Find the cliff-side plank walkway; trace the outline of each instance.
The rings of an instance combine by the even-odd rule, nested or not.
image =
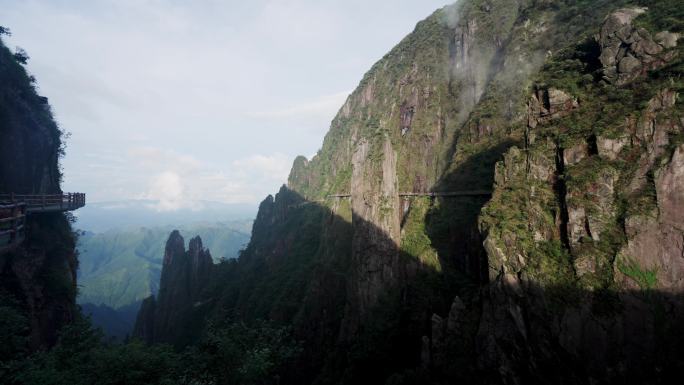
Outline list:
[[[461,190],[463,191],[440,192],[407,192],[399,193],[398,196],[407,199],[413,197],[491,197],[493,191],[487,190]],[[320,199],[311,201],[307,200],[287,207],[296,208],[309,205],[311,204],[324,203],[326,199]],[[330,194],[326,196],[327,199],[334,198],[340,199],[343,198],[351,198],[351,194]]]
[[[86,201],[85,193],[66,193],[64,194],[0,194],[0,254],[10,250],[14,248],[23,242],[25,238],[25,223],[27,215],[53,212],[72,211],[84,206]]]
[[[397,194],[401,197],[421,197],[425,196],[430,197],[446,197],[487,196],[491,196],[493,192],[486,190],[462,190],[464,191],[440,192],[405,192]],[[329,198],[350,198],[352,194],[333,194],[326,196]]]

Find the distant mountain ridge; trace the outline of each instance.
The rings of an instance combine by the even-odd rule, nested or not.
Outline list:
[[[88,202],[88,205],[77,213],[77,221],[75,227],[82,230],[96,232],[102,232],[114,229],[144,227],[153,227],[171,225],[179,226],[199,222],[210,222],[253,219],[256,215],[257,205],[253,204],[232,204],[209,201],[197,201],[189,202],[187,207],[183,207],[176,210],[162,211],[158,209],[159,202],[154,200],[122,200],[117,201]]]
[[[78,303],[82,305],[84,312],[91,315],[94,324],[102,328],[108,335],[122,337],[131,329],[141,300],[158,292],[164,253],[164,245],[169,233],[176,228],[172,226],[115,229],[101,233],[85,232],[81,235],[77,246],[80,260],[78,274],[79,290]],[[251,224],[251,220],[243,220],[178,226],[179,231],[186,236],[199,234],[213,254],[215,261],[236,258],[249,241]],[[110,315],[118,313],[118,321]]]

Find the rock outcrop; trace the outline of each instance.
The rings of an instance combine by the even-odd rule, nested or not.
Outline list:
[[[153,343],[155,341],[154,336],[154,330],[156,307],[156,301],[154,296],[150,296],[143,300],[138,311],[132,335],[137,338],[149,344]]]
[[[656,69],[672,59],[675,54],[673,51],[664,52],[665,50],[676,46],[679,34],[666,31],[659,32],[654,36],[647,30],[643,28],[637,28],[632,25],[634,18],[648,10],[644,8],[624,8],[612,13],[608,16],[596,38],[601,48],[601,54],[599,58],[603,66],[604,79],[618,85],[623,85],[643,75],[650,70]]]
[[[561,90],[553,88],[540,88],[536,90],[528,103],[528,126],[533,129],[539,124],[543,124],[567,115],[579,106],[577,99],[572,97],[565,92]]]
[[[483,370],[497,371],[495,383],[541,383],[555,377],[574,384],[595,381],[602,383],[651,381],[664,384],[682,362],[675,352],[681,342],[683,271],[684,218],[680,215],[684,201],[684,148],[680,142],[684,129],[677,93],[670,89],[672,79],[651,80],[647,86],[626,89],[627,85],[650,70],[657,70],[676,58],[676,37],[669,33],[655,34],[631,24],[644,9],[622,9],[607,16],[597,37],[604,79],[624,88],[619,91],[630,97],[645,97],[639,109],[626,109],[627,100],[607,102],[599,88],[584,93],[579,106],[568,101],[562,109],[565,120],[541,119],[538,91],[532,97],[528,111],[528,129],[536,141],[528,141],[523,156],[521,150],[511,149],[497,167],[495,195],[480,217],[489,259],[490,279],[483,302],[478,335],[478,363]],[[607,120],[603,114],[615,107],[624,108]],[[557,373],[543,373],[543,367],[556,367]]]
[[[669,162],[655,170],[654,181],[657,200],[656,205],[651,210],[630,215],[625,220],[625,230],[627,237],[627,242],[619,252],[615,264],[616,280],[629,289],[656,289],[676,296],[684,291],[684,219],[681,214],[684,209],[684,145],[680,145],[675,148]]]
[[[170,235],[166,243],[159,292],[156,299],[152,297],[146,299],[140,307],[133,335],[149,343],[158,342],[176,343],[184,332],[179,326],[186,322],[187,313],[197,304],[203,289],[211,277],[214,267],[212,258],[208,250],[204,249],[200,237],[192,238],[189,243],[189,248],[186,252],[184,239],[176,229]]]

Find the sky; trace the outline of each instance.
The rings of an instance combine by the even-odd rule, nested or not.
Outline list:
[[[13,36],[4,39],[9,48],[22,47],[30,56],[27,68],[38,80],[39,93],[48,97],[60,127],[71,134],[62,164],[64,172],[63,191],[86,192],[90,202],[150,199],[158,212],[194,208],[201,201],[256,204],[284,184],[296,155],[313,156],[320,147],[333,117],[370,67],[436,9],[448,4],[449,0],[81,0],[0,0],[0,25],[10,28]]]

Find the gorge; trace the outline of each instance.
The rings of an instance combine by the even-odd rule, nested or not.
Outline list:
[[[2,276],[0,318],[3,327],[0,378],[8,384],[52,383],[257,384],[675,384],[684,366],[684,122],[681,94],[684,88],[684,7],[680,0],[464,0],[435,11],[368,71],[336,115],[316,156],[295,158],[286,185],[260,203],[249,242],[237,257],[215,263],[211,256],[225,251],[205,248],[199,236],[186,241],[177,230],[170,233],[164,249],[158,293],[143,300],[130,341],[109,345],[77,314],[74,239],[67,215],[61,213],[30,223],[26,246],[0,256]],[[0,109],[1,155],[0,192],[60,192],[57,161],[61,142],[58,128],[18,60],[4,46],[0,58]],[[17,180],[8,164],[27,165]]]

